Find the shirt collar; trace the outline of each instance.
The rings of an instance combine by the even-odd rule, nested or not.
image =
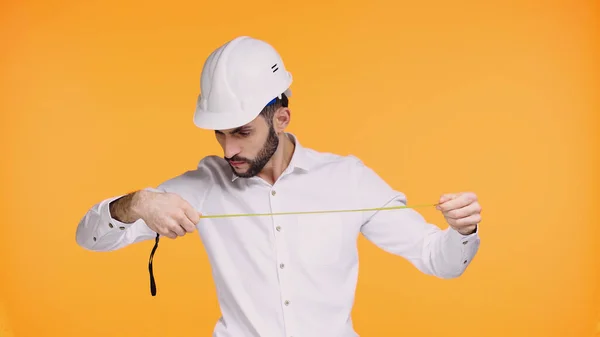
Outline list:
[[[289,137],[295,145],[294,154],[293,152],[292,157],[288,166],[284,171],[284,173],[289,172],[293,172],[297,169],[307,172],[312,166],[312,162],[309,156],[308,157],[307,149],[302,146],[297,137],[293,134],[288,132],[284,134]],[[232,181],[236,181],[239,177],[232,173]]]

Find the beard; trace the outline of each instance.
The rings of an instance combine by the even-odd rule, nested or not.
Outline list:
[[[273,127],[274,126],[270,126],[268,136],[266,141],[262,148],[254,159],[250,159],[237,156],[230,158],[225,158],[226,160],[231,161],[239,161],[244,162],[248,164],[248,168],[246,172],[241,173],[236,171],[234,167],[230,165],[231,170],[237,177],[246,178],[250,178],[255,176],[262,171],[262,170],[269,161],[278,148],[279,143],[279,139]]]

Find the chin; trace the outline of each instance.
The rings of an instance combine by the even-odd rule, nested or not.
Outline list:
[[[249,177],[248,174],[249,169],[247,168],[237,168],[231,165],[230,166],[230,167],[233,173],[237,176],[241,178],[247,178]]]

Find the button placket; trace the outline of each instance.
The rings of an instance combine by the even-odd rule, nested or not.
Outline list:
[[[273,216],[272,221],[275,249],[276,253],[275,260],[280,290],[280,297],[282,302],[284,324],[286,327],[286,335],[291,333],[293,322],[291,322],[288,313],[292,305],[291,291],[288,288],[288,284],[287,280],[289,277],[288,248],[286,245],[285,236],[285,223],[287,216]],[[272,188],[269,193],[270,203],[272,212],[276,213],[282,211],[281,207],[279,207],[282,201],[281,196],[282,196],[281,191],[274,188]]]

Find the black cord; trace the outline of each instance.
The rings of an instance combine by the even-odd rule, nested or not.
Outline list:
[[[156,286],[155,279],[153,273],[153,266],[152,266],[154,254],[158,247],[159,240],[159,236],[158,232],[155,239],[155,243],[150,255],[149,262],[150,283],[150,287],[152,296],[156,296]]]

